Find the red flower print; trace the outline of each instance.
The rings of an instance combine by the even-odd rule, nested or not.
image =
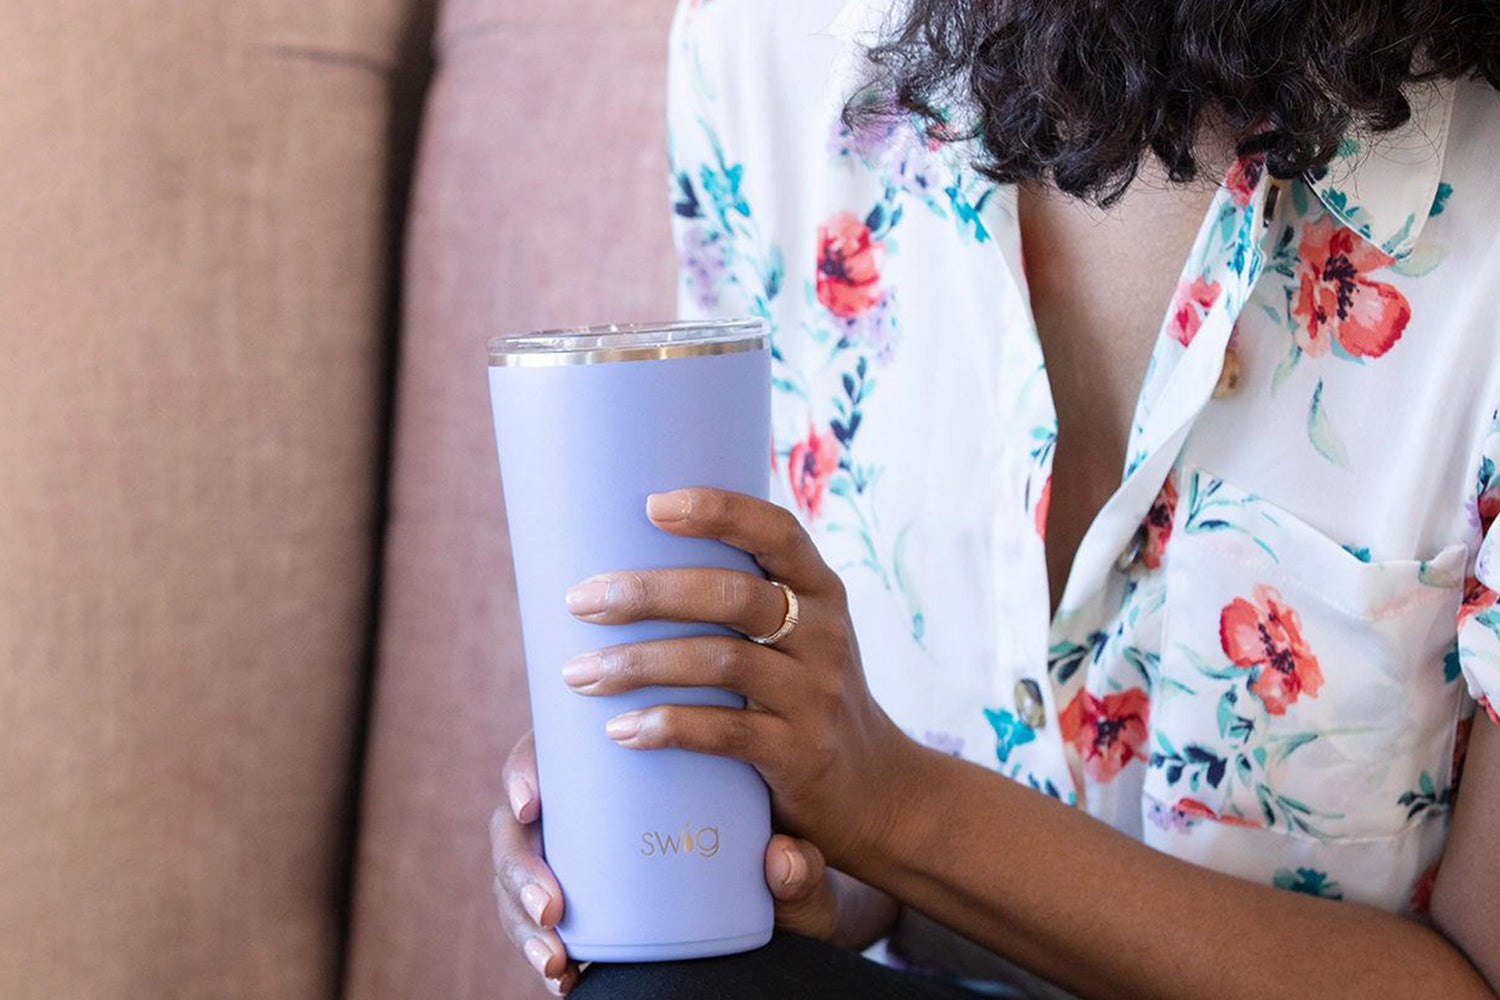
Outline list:
[[[1143,689],[1133,688],[1101,699],[1081,689],[1059,716],[1061,733],[1065,741],[1071,744],[1083,760],[1086,773],[1096,782],[1104,783],[1112,779],[1133,759],[1144,759],[1150,700]]]
[[[1323,684],[1320,666],[1302,637],[1300,618],[1275,589],[1265,585],[1254,587],[1255,604],[1239,597],[1222,609],[1220,625],[1221,646],[1235,666],[1255,671],[1248,688],[1258,696],[1271,715],[1283,715],[1287,707],[1304,694],[1309,698],[1316,697]]]
[[[1479,705],[1483,708],[1489,719],[1497,725],[1500,725],[1500,712],[1497,712],[1490,701],[1486,696],[1479,699]]]
[[[1500,485],[1491,485],[1482,492],[1478,499],[1478,511],[1482,533],[1486,533],[1500,514]]]
[[[1222,289],[1217,281],[1207,282],[1200,276],[1190,282],[1185,281],[1179,284],[1171,304],[1168,325],[1168,334],[1185,347],[1189,345],[1201,326],[1203,318],[1217,300]]]
[[[1047,520],[1050,507],[1050,496],[1052,479],[1049,474],[1043,485],[1034,509],[1035,529],[1039,537],[1045,539]]]
[[[1476,576],[1468,576],[1465,581],[1462,601],[1457,617],[1457,623],[1460,627],[1472,616],[1493,607],[1497,604],[1497,594],[1478,580]]]
[[[817,300],[835,315],[847,319],[859,316],[875,305],[883,296],[879,283],[877,251],[883,250],[883,244],[873,241],[868,227],[855,214],[844,212],[835,215],[818,228],[819,248],[816,281]]]
[[[1158,569],[1173,528],[1173,514],[1179,497],[1173,477],[1169,474],[1151,507],[1142,526],[1145,536],[1140,555],[1141,561],[1148,569]]]
[[[1232,826],[1251,828],[1259,828],[1259,824],[1243,817],[1230,815],[1221,815],[1197,799],[1189,798],[1180,798],[1173,808],[1184,815],[1197,819],[1206,819]]]
[[[1241,208],[1246,207],[1249,203],[1254,190],[1262,175],[1264,167],[1264,156],[1258,154],[1239,158],[1230,166],[1224,182],[1234,204]]]
[[[798,505],[811,520],[818,516],[823,493],[828,481],[838,464],[838,443],[833,433],[826,431],[820,435],[810,424],[808,437],[792,446],[788,458],[788,467],[791,490]]]
[[[1325,356],[1335,339],[1344,352],[1357,358],[1382,356],[1399,340],[1412,314],[1408,301],[1393,285],[1368,279],[1367,273],[1391,265],[1394,260],[1330,216],[1325,216],[1306,226],[1301,239],[1297,267],[1300,285],[1292,311],[1299,324],[1295,336],[1299,347],[1312,356]]]
[[[1418,878],[1414,884],[1408,903],[1408,908],[1413,914],[1426,915],[1430,912],[1432,892],[1441,863],[1438,861],[1429,866]]]

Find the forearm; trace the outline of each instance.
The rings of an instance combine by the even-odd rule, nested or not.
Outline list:
[[[1075,810],[978,766],[912,743],[905,752],[897,785],[908,790],[892,800],[912,806],[894,814],[888,834],[857,858],[833,859],[861,878],[964,935],[1082,996],[1193,1000],[1280,997],[1440,996],[1452,1000],[1496,1000],[1462,953],[1432,928],[1371,907],[1335,902],[1256,885],[1160,853]]]
[[[838,924],[832,941],[840,946],[862,951],[889,933],[895,924],[900,910],[900,902],[885,892],[835,868],[828,868],[838,900]]]

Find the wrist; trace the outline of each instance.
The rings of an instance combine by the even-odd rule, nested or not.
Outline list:
[[[946,757],[910,738],[892,722],[892,732],[880,771],[879,794],[871,796],[870,813],[861,836],[851,848],[847,858],[830,859],[830,863],[874,885],[884,884],[884,876],[918,854],[927,840],[930,811],[926,806],[936,798],[934,758]]]

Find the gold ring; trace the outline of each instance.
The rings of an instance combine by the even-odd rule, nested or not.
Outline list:
[[[775,580],[769,582],[781,589],[785,595],[787,605],[785,615],[781,624],[774,632],[760,636],[746,635],[750,640],[762,645],[772,645],[784,639],[795,627],[799,621],[799,611],[798,600],[792,589],[785,584]]]

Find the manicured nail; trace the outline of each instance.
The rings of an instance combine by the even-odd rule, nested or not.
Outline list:
[[[599,680],[603,672],[603,658],[596,652],[588,652],[571,658],[562,665],[562,677],[569,686],[580,686],[594,683]]]
[[[649,495],[647,499],[647,514],[652,519],[666,522],[684,520],[690,515],[692,504],[691,495],[684,491],[673,491],[666,493]]]
[[[523,949],[529,961],[540,975],[546,977],[546,967],[552,955],[551,949],[539,938],[532,937],[525,942]]]
[[[800,852],[787,847],[784,851],[787,860],[786,873],[783,879],[783,886],[791,886],[797,884],[805,877],[807,868],[806,863]]]
[[[522,888],[520,895],[524,907],[528,913],[538,925],[542,925],[542,917],[550,898],[542,887],[534,883],[530,883]]]
[[[608,580],[603,577],[595,577],[575,585],[566,592],[565,599],[570,612],[576,615],[585,615],[595,613],[604,609],[608,595]]]
[[[640,720],[639,713],[630,712],[612,718],[607,721],[605,726],[607,735],[616,740],[631,738],[636,735],[639,729]]]
[[[529,784],[524,778],[516,777],[509,782],[507,792],[513,814],[518,821],[522,821],[522,813],[526,806],[530,803],[534,796]]]

